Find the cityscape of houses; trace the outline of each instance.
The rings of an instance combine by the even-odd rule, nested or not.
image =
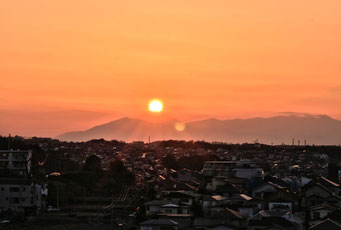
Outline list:
[[[0,142],[0,192],[0,229],[108,229],[175,230],[185,229],[198,230],[232,230],[236,229],[259,230],[268,230],[341,229],[341,158],[339,146],[302,146],[292,145],[270,146],[257,143],[244,144],[209,143],[202,141],[158,141],[150,143],[136,142],[128,143],[117,141],[94,140],[86,142],[63,142],[48,138],[1,137]]]

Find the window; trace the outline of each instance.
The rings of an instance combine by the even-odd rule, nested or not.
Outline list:
[[[9,203],[12,204],[19,204],[19,198],[15,197],[11,197],[10,199],[9,197]]]
[[[19,187],[10,187],[10,192],[19,192]]]

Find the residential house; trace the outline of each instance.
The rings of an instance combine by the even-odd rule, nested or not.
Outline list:
[[[314,226],[309,227],[309,230],[341,230],[341,224],[337,222],[330,219],[327,219],[320,221],[313,225]]]
[[[272,228],[274,227],[280,229],[291,229],[300,230],[304,229],[304,220],[299,217],[300,216],[294,215],[290,212],[286,211],[274,211],[262,210],[255,215],[249,218],[248,221],[248,230],[265,229]]]
[[[152,215],[153,215],[157,214],[161,212],[161,206],[162,206],[169,203],[169,201],[165,200],[152,200],[152,201],[145,203],[146,211],[147,216]]]
[[[193,225],[194,225],[195,229],[213,229],[218,230],[223,229],[221,230],[239,229],[242,227],[246,227],[246,219],[243,215],[238,212],[231,209],[225,208],[224,210],[220,211],[209,216],[204,218],[196,218]]]
[[[177,222],[167,219],[151,219],[140,223],[140,230],[176,230],[180,229],[178,227],[179,224]]]
[[[284,187],[283,187],[271,182],[267,182],[263,184],[259,186],[258,186],[252,190],[252,197],[262,198],[263,199],[266,194],[274,193],[279,189],[284,189]]]
[[[323,203],[309,208],[309,225],[313,225],[317,223],[324,218],[338,209],[337,207],[333,206]]]
[[[293,210],[293,206],[298,205],[298,199],[296,193],[293,192],[285,188],[280,188],[275,191],[276,192],[265,194],[265,195],[264,199],[268,202],[268,210],[276,210],[291,211]]]
[[[211,208],[216,208],[218,205],[218,207],[222,205],[226,205],[228,201],[229,200],[225,197],[218,195],[212,196],[208,195],[204,195],[202,201],[202,206],[204,214],[207,215],[211,214],[212,211],[218,211],[215,209],[211,210]]]

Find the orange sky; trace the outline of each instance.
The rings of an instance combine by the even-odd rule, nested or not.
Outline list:
[[[125,116],[145,119],[148,102],[151,98],[163,99],[167,117],[187,121],[210,117],[225,118],[267,116],[281,112],[300,112],[330,115],[341,120],[341,0],[320,1],[310,0],[275,1],[179,0],[164,1],[134,0],[39,0],[32,1],[22,0],[2,0],[0,4],[0,134],[53,136],[66,131],[88,128],[93,125]]]

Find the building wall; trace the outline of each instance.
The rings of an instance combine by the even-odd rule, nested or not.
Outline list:
[[[242,208],[238,208],[238,212],[242,214],[244,216],[248,218],[254,215],[254,209],[252,208],[246,208],[240,207]]]
[[[273,188],[273,186],[269,184],[265,184],[260,187],[252,191],[252,197],[256,197],[256,194],[260,194],[264,192],[262,191],[266,191]],[[263,198],[262,196],[261,198]]]
[[[158,213],[160,213],[160,206],[147,206],[147,209],[146,214],[148,215],[152,215]]]
[[[239,178],[245,178],[250,179],[256,177],[263,177],[263,170],[260,168],[237,168],[232,170],[235,176]]]
[[[330,196],[331,194],[328,192],[317,186],[314,186],[312,187],[307,190],[306,190],[305,194],[307,198],[308,197],[315,194],[316,195],[318,195],[325,198]]]
[[[332,211],[326,210],[325,210],[321,209],[323,210],[310,211],[310,217],[311,221],[309,223],[310,225],[314,225],[315,224],[325,217],[331,213],[332,213]],[[318,213],[319,217],[320,218],[316,218],[315,216],[315,213]]]
[[[27,185],[13,184],[1,184],[0,187],[0,208],[1,208],[6,210],[10,208],[11,209],[20,212],[24,211],[25,206],[26,207],[33,207],[31,206],[41,207],[42,203],[40,189],[41,191],[41,186],[36,184]]]
[[[226,226],[215,226],[217,227],[208,228],[211,230],[233,230],[233,229]]]
[[[207,183],[206,189],[210,191],[216,190],[217,186],[222,185],[226,184],[225,183],[224,181],[216,179],[217,178],[212,178],[212,181],[209,183]]]
[[[154,226],[141,226],[141,230],[160,230],[160,227]]]
[[[161,212],[163,213],[174,214],[178,214],[178,208],[161,208]]]
[[[16,151],[0,150],[0,166],[3,168],[11,169],[16,170],[23,170],[28,173],[30,173],[31,165],[28,160],[30,159],[32,155],[32,151]]]
[[[32,151],[26,151],[0,150],[0,169],[7,173],[2,175],[0,185],[0,208],[5,210],[10,209],[19,212],[23,212],[26,208],[33,207],[42,208],[42,198],[41,193],[42,189],[41,185],[35,184],[28,181],[30,177],[31,163]]]

